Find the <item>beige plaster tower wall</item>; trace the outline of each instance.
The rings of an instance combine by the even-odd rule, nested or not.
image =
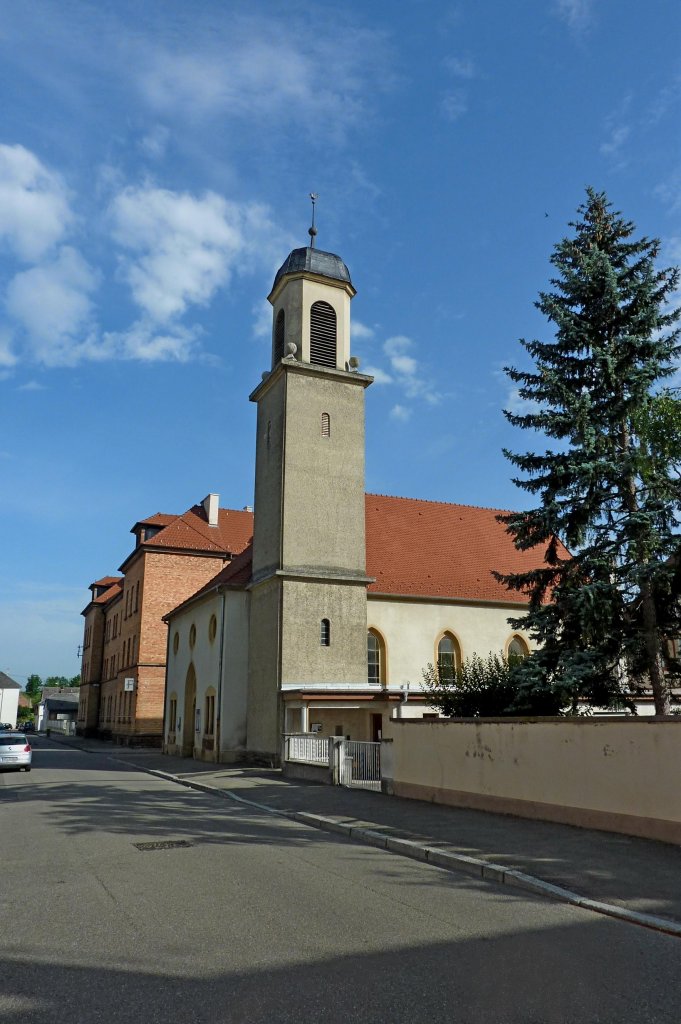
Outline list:
[[[270,295],[274,323],[281,308],[286,319],[285,341],[296,345],[296,353],[279,360],[250,397],[258,406],[256,457],[255,513],[251,594],[249,688],[247,745],[250,752],[278,757],[283,720],[280,696],[282,685],[366,684],[366,601],[364,475],[365,428],[364,391],[372,379],[345,368],[349,364],[350,300],[355,291],[349,281],[333,280],[308,272],[283,274]],[[310,364],[310,307],[321,299],[336,310],[336,367]],[[321,623],[325,618],[330,624],[330,644],[320,643]]]

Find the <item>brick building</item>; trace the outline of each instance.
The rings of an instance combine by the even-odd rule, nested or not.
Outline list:
[[[134,523],[135,546],[119,568],[121,576],[105,576],[90,585],[91,599],[83,611],[84,623],[80,697],[77,724],[79,733],[108,735],[123,743],[160,740],[162,732],[167,633],[162,617],[201,587],[246,547],[252,538],[253,516],[251,510],[218,509],[218,495],[212,494],[180,516],[160,513]]]

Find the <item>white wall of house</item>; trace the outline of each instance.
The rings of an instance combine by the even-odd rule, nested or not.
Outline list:
[[[0,691],[0,723],[5,724],[9,724],[14,728],[17,722],[18,705],[20,690],[16,689],[2,688]]]
[[[532,647],[529,636],[521,631],[512,631],[507,618],[522,614],[522,608],[505,605],[434,602],[405,598],[391,599],[370,597],[367,603],[368,628],[379,630],[385,642],[386,654],[386,683],[391,690],[410,684],[411,693],[416,692],[421,684],[423,671],[429,663],[435,664],[437,660],[437,645],[444,632],[450,632],[458,639],[463,660],[475,653],[482,657],[505,650],[513,635],[520,635]]]

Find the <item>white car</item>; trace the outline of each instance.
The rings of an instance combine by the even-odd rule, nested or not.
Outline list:
[[[0,733],[0,769],[13,768],[19,770],[31,771],[32,749],[27,737],[22,733],[12,732]]]

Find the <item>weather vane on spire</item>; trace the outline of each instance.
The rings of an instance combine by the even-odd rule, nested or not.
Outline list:
[[[311,226],[308,230],[308,234],[310,235],[310,247],[314,249],[315,242],[315,238],[317,234],[317,230],[315,226],[315,205],[318,198],[318,194],[312,192],[308,194],[312,204],[312,222]]]

